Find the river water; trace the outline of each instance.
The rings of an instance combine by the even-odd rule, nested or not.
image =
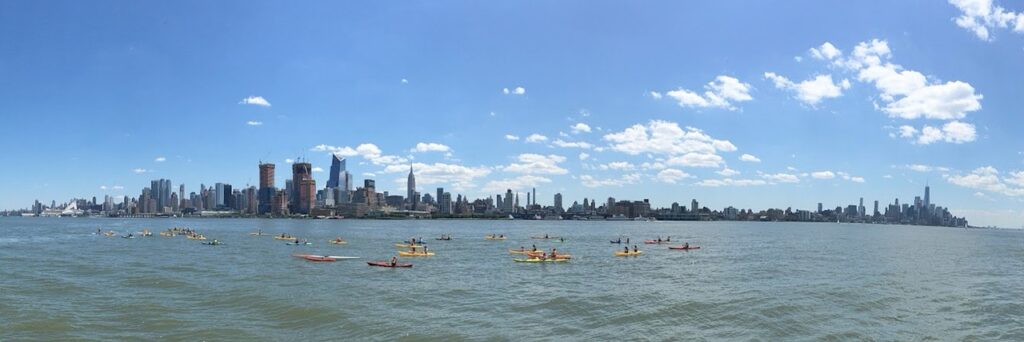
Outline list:
[[[598,222],[427,220],[388,221],[335,220],[0,218],[0,340],[153,340],[611,340],[915,340],[1024,340],[1024,232],[924,227],[844,224],[713,222]],[[407,259],[414,268],[391,269],[366,266],[366,261],[389,259],[397,251],[391,244],[412,237],[424,237],[436,257]],[[97,228],[125,233],[149,228],[155,232],[175,226],[188,226],[227,244],[209,247],[183,237],[109,238],[94,234]],[[643,256],[626,258],[612,256],[621,246],[608,243],[621,235],[634,241],[662,236],[704,247],[695,251],[674,251],[662,246],[640,244]],[[572,262],[552,264],[515,263],[506,250],[532,244],[573,254]],[[281,241],[247,235],[257,229],[309,238],[313,246],[287,246]],[[293,253],[356,256],[364,259],[317,263],[291,257]],[[565,236],[564,244],[529,239],[531,235]],[[488,233],[508,234],[508,241],[484,241]],[[350,243],[330,246],[325,240],[340,235]],[[442,232],[454,235],[454,241],[434,241]]]

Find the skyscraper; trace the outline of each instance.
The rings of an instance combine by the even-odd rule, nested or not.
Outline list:
[[[346,172],[346,159],[340,158],[336,155],[332,154],[332,161],[329,175],[329,179],[326,184],[327,188],[337,188],[341,187],[345,185],[342,179],[343,172]],[[347,188],[344,190],[348,190]]]
[[[408,204],[408,210],[416,210],[417,206],[415,192],[416,183],[412,165],[410,165],[410,171],[408,175],[407,182],[407,195],[406,200]]]
[[[292,174],[293,191],[295,194],[295,201],[293,204],[293,212],[303,214],[309,214],[315,203],[316,190],[315,181],[312,176],[312,167],[310,163],[301,161],[296,161],[292,166],[293,176]]]
[[[554,209],[558,212],[563,212],[564,210],[562,203],[562,194],[560,193],[556,193],[553,200],[554,202]]]
[[[271,213],[273,208],[273,203],[274,197],[277,191],[274,185],[275,181],[275,164],[261,162],[259,165],[259,186],[257,198],[258,205],[257,212],[261,214]]]
[[[532,201],[531,205],[536,205],[537,200],[536,191],[536,187],[532,188]]]
[[[924,205],[922,205],[926,208],[929,207],[931,203],[930,200],[930,186],[926,184],[924,195]]]
[[[693,213],[697,213],[698,211],[698,203],[696,199],[692,199],[691,204],[691,212]]]

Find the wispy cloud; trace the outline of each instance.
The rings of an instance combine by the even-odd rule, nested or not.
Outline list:
[[[255,105],[265,107],[270,107],[271,105],[266,99],[261,96],[250,96],[241,100],[238,104]]]

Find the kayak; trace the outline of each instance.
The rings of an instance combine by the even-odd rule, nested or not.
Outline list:
[[[329,240],[329,243],[339,245],[343,244],[347,244],[348,242],[343,240],[341,241],[333,240]]]
[[[254,236],[269,236],[273,234],[262,233],[256,232],[252,232],[248,234]]]
[[[293,240],[296,238],[294,237],[289,236],[287,237],[275,236],[274,239],[277,240]]]
[[[366,263],[370,266],[373,266],[391,268],[410,268],[414,265],[410,263],[398,263],[394,265],[393,266],[390,262],[384,261],[372,261]]]
[[[193,236],[189,236],[186,238],[193,240],[205,240],[208,239],[204,236],[197,236],[199,237]]]
[[[453,239],[449,238],[435,238],[435,240],[442,241],[450,241]]]
[[[549,240],[556,240],[561,238],[559,237],[540,237],[534,236],[530,238],[532,239]]]
[[[174,233],[168,232],[160,232],[159,234],[160,236],[169,237],[174,237],[175,235]]]
[[[429,256],[433,256],[436,254],[433,252],[422,253],[420,252],[414,252],[416,253],[410,252],[401,251],[397,253],[399,256],[410,257]]]
[[[643,253],[642,251],[632,252],[632,251],[627,253],[625,252],[620,251],[618,252],[614,252],[615,256],[637,256]]]
[[[310,242],[304,242],[296,243],[294,242],[285,243],[288,245],[312,245],[312,243]]]
[[[308,256],[303,256],[302,258],[309,261],[322,262],[333,262],[337,260],[337,259],[329,257],[330,256],[316,256],[310,255]]]
[[[661,242],[655,241],[657,240],[645,240],[644,243],[647,244],[664,244],[672,242],[670,241],[662,240]]]
[[[132,239],[135,237],[131,236],[121,236],[123,238],[128,239]]]
[[[328,258],[337,260],[350,259],[359,259],[359,257],[349,256],[342,256],[324,255],[302,254],[293,254],[292,257],[302,258],[304,259],[308,257],[324,258]]]
[[[524,253],[528,256],[532,258],[537,258],[542,256],[546,252],[539,251],[537,252],[530,252]],[[568,259],[572,256],[568,254],[558,253],[557,255],[556,253],[556,258],[564,258]]]
[[[539,263],[546,262],[566,262],[570,260],[568,259],[543,259],[537,258],[521,259],[517,258],[512,261],[519,262]]]
[[[500,237],[489,236],[485,237],[485,240],[507,240],[507,237]]]
[[[623,242],[621,241],[610,241],[611,244],[620,244]]]
[[[421,244],[417,245],[413,245],[397,243],[393,245],[398,248],[422,248],[425,246]]]
[[[510,249],[509,252],[511,254],[529,254],[534,252],[530,250],[518,250]],[[542,251],[537,251],[540,252]]]
[[[224,245],[224,243],[220,242],[202,242],[203,245],[212,245],[210,246]]]
[[[691,246],[687,247],[681,246],[669,246],[668,248],[671,250],[694,250],[701,249],[701,247],[699,246]]]

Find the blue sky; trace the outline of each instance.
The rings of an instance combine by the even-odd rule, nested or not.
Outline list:
[[[978,224],[1022,227],[1024,219],[1024,139],[1020,139],[1024,37],[1024,3],[1004,1],[787,2],[646,2],[642,4],[597,1],[433,2],[235,2],[0,2],[0,132],[3,190],[0,208],[27,208],[33,199],[62,201],[73,197],[136,194],[153,179],[168,178],[194,192],[200,183],[256,184],[258,160],[278,163],[278,184],[289,176],[287,161],[301,157],[326,170],[332,153],[345,154],[358,181],[371,176],[382,189],[404,194],[404,176],[410,162],[420,170],[419,187],[425,193],[440,185],[474,197],[536,186],[542,204],[549,204],[556,191],[575,201],[588,198],[651,199],[657,207],[697,199],[711,208],[815,207],[819,201],[830,207],[864,201],[911,201],[930,182],[933,201]],[[326,183],[326,172],[319,172],[318,185]]]

